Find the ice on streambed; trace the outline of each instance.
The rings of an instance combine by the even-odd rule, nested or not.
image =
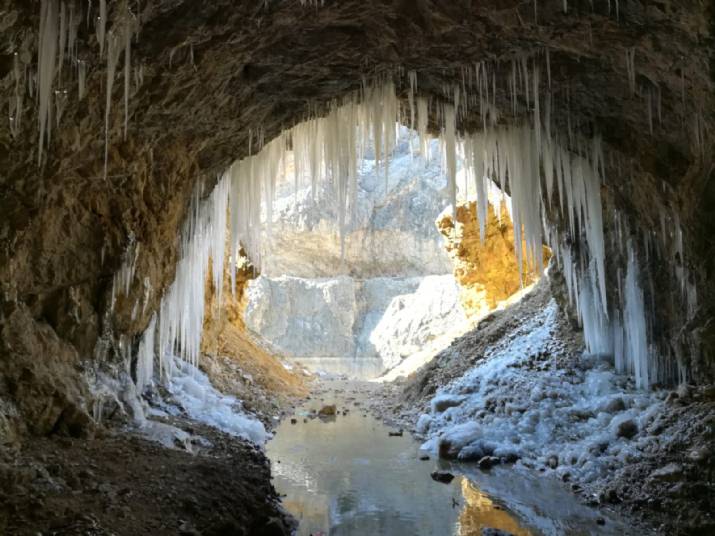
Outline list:
[[[212,386],[207,375],[189,363],[176,358],[175,363],[176,368],[166,386],[176,402],[183,408],[188,416],[193,419],[219,429],[229,434],[249,440],[262,446],[268,438],[268,434],[260,421],[245,413],[241,408],[241,402],[234,397],[222,394]]]
[[[657,393],[636,390],[604,360],[583,356],[579,367],[557,366],[557,359],[567,351],[564,343],[557,338],[557,304],[552,300],[543,310],[535,314],[512,334],[488,348],[481,363],[437,392],[431,403],[430,412],[419,417],[415,428],[426,440],[422,448],[453,458],[476,461],[485,456],[519,459],[527,465],[546,466],[562,477],[564,473],[583,482],[591,482],[618,467],[639,457],[640,453],[655,438],[644,432],[662,403]]]

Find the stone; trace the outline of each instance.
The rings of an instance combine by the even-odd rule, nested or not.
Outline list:
[[[559,465],[559,459],[557,455],[551,455],[547,458],[546,463],[547,467],[548,467],[552,469],[556,469]]]
[[[461,405],[465,398],[464,396],[447,395],[443,395],[434,398],[431,403],[432,411],[436,413],[440,413],[444,411],[449,408],[454,407]]]
[[[503,463],[512,464],[516,462],[520,459],[520,456],[515,452],[509,452],[500,457],[502,462]]]
[[[481,529],[481,536],[514,536],[513,533],[503,530],[495,528],[486,527]]]
[[[438,482],[449,484],[455,477],[453,474],[446,471],[433,471],[430,475],[432,479]]]
[[[616,437],[622,437],[628,439],[632,438],[639,432],[638,426],[633,419],[628,419],[618,423],[616,427]]]
[[[611,399],[604,405],[603,410],[608,413],[617,413],[626,410],[625,404],[622,398],[617,397]]]
[[[683,466],[677,462],[672,462],[654,471],[650,474],[650,478],[654,480],[670,482],[675,481],[681,478],[683,474]]]
[[[325,405],[318,411],[318,415],[322,417],[336,416],[336,406],[334,405]]]

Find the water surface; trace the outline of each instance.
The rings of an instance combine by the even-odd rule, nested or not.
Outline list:
[[[526,474],[508,467],[481,472],[472,465],[452,464],[431,457],[427,462],[419,459],[425,455],[406,430],[401,438],[388,436],[392,430],[368,414],[362,405],[379,386],[365,382],[326,382],[324,393],[315,396],[296,412],[294,425],[288,418],[278,428],[275,436],[266,447],[271,460],[275,488],[284,496],[283,504],[300,522],[298,535],[318,534],[359,536],[388,535],[432,536],[437,535],[480,535],[482,527],[500,528],[516,535],[557,534],[626,534],[629,530],[616,519],[582,505],[560,482]],[[333,402],[338,407],[338,416],[329,419],[311,418],[311,412]],[[450,484],[434,482],[429,474],[437,469],[450,471],[457,476]],[[598,517],[607,522],[603,527],[596,523]]]

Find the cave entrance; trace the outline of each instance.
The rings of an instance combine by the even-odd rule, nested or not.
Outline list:
[[[316,371],[332,360],[353,363],[339,371],[355,376],[407,375],[440,347],[469,327],[462,289],[473,282],[475,311],[490,309],[540,273],[549,254],[543,243],[552,246],[565,275],[564,293],[575,305],[590,351],[609,347],[630,321],[639,321],[643,302],[635,303],[633,316],[607,315],[619,306],[607,301],[601,194],[604,166],[601,138],[557,137],[536,122],[501,123],[489,102],[481,102],[484,130],[474,134],[457,132],[457,118],[464,103],[455,90],[453,99],[432,105],[409,92],[409,122],[392,83],[383,81],[330,107],[326,115],[293,126],[265,144],[259,131],[257,152],[232,164],[207,197],[198,191],[182,236],[182,251],[175,282],[162,298],[159,322],[143,336],[136,363],[137,378],[151,378],[155,331],[159,341],[159,363],[184,408],[199,407],[195,417],[223,426],[231,404],[219,396],[220,412],[205,403],[211,385],[195,370],[200,356],[236,351],[222,327],[227,321],[231,333],[249,344],[242,352],[245,366],[255,366],[257,355],[274,353],[265,338],[295,361],[258,367],[259,375],[241,373],[245,385],[275,379],[275,392],[283,392],[290,378],[305,373],[300,359],[317,359]],[[485,370],[475,366],[477,383],[458,387],[466,392],[419,401],[441,407],[413,424],[432,434],[423,446],[442,457],[441,430],[455,436],[445,448],[447,463],[461,463],[463,452],[480,463],[509,464],[519,459],[514,444],[525,433],[534,433],[542,408],[527,414],[531,401],[523,400],[509,429],[503,444],[485,444],[468,421],[452,428],[449,415],[469,420],[473,415],[452,410],[473,394],[477,404],[493,404],[477,414],[501,417],[491,410],[512,405],[505,400],[489,402],[480,388],[501,389],[499,373],[480,379]],[[322,429],[338,434],[321,439],[333,446],[371,436],[379,423],[374,417],[345,413],[350,384],[338,383],[317,407],[312,399],[300,408],[307,414],[282,421],[289,448],[272,455],[275,462],[297,455],[294,473],[306,483],[323,477],[320,460],[313,466],[292,447],[304,430],[310,453],[311,426],[321,417],[349,426]],[[500,359],[484,368],[509,374],[511,389],[530,394],[525,381],[537,360],[552,348],[545,344],[555,332],[556,304],[538,302],[537,310],[524,325],[505,325],[505,344],[498,348]],[[421,199],[408,196],[411,171],[405,183],[390,174],[400,167],[401,143],[407,169],[428,154],[438,160],[445,185],[424,182],[433,195]],[[452,205],[452,221],[441,219],[438,228],[452,245],[452,259],[476,266],[456,271],[457,281],[440,262],[435,237],[427,232],[447,205]],[[252,410],[272,427],[282,420],[264,392],[255,396],[248,388],[241,392],[242,409]],[[550,495],[525,485],[520,496],[536,514]],[[263,429],[232,416],[229,421],[232,433],[260,435]],[[638,297],[637,266],[626,277],[626,291]],[[211,351],[211,318],[218,318],[219,351]],[[366,513],[348,498],[339,516]],[[369,357],[380,362],[369,374],[354,365]],[[381,502],[368,484],[362,497],[368,506]],[[431,141],[426,125],[437,118],[438,142]],[[643,356],[629,354],[617,367],[635,366]],[[347,451],[336,463],[353,466],[360,461]],[[490,225],[495,227],[502,247],[495,250],[490,242]],[[401,142],[399,123],[418,127]],[[584,387],[568,385],[564,397],[579,396]],[[645,331],[627,332],[638,349]],[[513,353],[509,337],[518,329],[520,339]],[[530,356],[533,337],[545,350]],[[483,280],[488,264],[498,258],[491,277]],[[368,196],[383,184],[382,195],[373,203]],[[571,514],[559,510],[550,516],[566,521]],[[477,244],[485,250],[475,259],[470,251]],[[245,337],[252,327],[264,341]],[[432,342],[436,347],[408,363]],[[410,475],[425,472],[408,463]],[[394,518],[393,512],[383,510],[381,520]],[[381,470],[377,463],[360,476]],[[511,196],[494,195],[494,185]],[[363,418],[368,427],[348,423]],[[468,363],[486,360],[473,354]],[[361,397],[373,394],[368,389],[359,389]],[[579,512],[593,521],[593,511]],[[469,200],[472,184],[477,201]],[[442,277],[441,284],[424,283]],[[479,305],[491,295],[492,303]]]
[[[323,377],[338,374],[352,378],[389,380],[412,373],[472,327],[489,311],[507,304],[539,277],[525,262],[519,271],[513,244],[514,236],[508,197],[493,185],[488,189],[489,200],[484,237],[480,236],[474,187],[458,159],[456,210],[452,210],[447,178],[437,139],[421,145],[416,132],[397,124],[394,149],[383,162],[377,161],[373,143],[358,162],[352,213],[341,226],[335,182],[314,182],[297,168],[293,152],[287,154],[276,179],[271,214],[262,213],[261,271],[244,287],[244,326],[265,346],[282,357],[287,367],[303,367]]]

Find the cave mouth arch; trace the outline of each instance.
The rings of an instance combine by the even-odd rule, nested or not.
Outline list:
[[[522,102],[532,119],[520,125],[499,124],[499,113],[488,93],[488,81],[497,79],[485,64],[463,70],[463,84],[443,90],[450,97],[432,106],[440,122],[439,135],[451,204],[456,208],[457,182],[457,160],[460,155],[469,183],[474,184],[477,195],[480,233],[483,237],[486,220],[489,183],[494,182],[510,194],[517,264],[542,269],[542,243],[550,245],[565,276],[568,298],[583,328],[588,352],[613,355],[617,370],[633,374],[639,387],[676,380],[675,367],[662,367],[662,361],[652,353],[652,327],[647,318],[638,263],[630,240],[613,241],[611,245],[621,257],[628,259],[627,271],[614,282],[607,281],[601,188],[606,174],[604,153],[600,135],[587,140],[569,132],[560,135],[552,125],[550,106],[542,118],[540,94],[541,58],[548,68],[548,56],[514,59],[510,72],[520,72],[522,86],[512,79],[511,102],[514,115]],[[140,342],[138,370],[151,371],[154,353],[150,343],[158,340],[159,369],[163,369],[163,349],[170,348],[196,366],[198,360],[203,312],[203,277],[195,279],[196,274],[205,274],[213,257],[213,283],[215,289],[223,289],[225,230],[231,228],[230,258],[235,260],[229,271],[233,275],[241,247],[260,271],[261,262],[262,212],[271,223],[276,179],[291,152],[294,161],[296,181],[306,173],[314,190],[317,181],[329,181],[334,190],[339,229],[342,237],[355,201],[358,162],[371,142],[377,164],[389,169],[388,156],[395,147],[396,125],[401,121],[417,127],[420,147],[426,147],[431,103],[413,94],[420,82],[417,73],[409,71],[404,78],[408,81],[407,106],[401,110],[395,82],[382,80],[332,105],[328,114],[300,123],[259,148],[255,155],[236,161],[221,177],[206,201],[197,197],[182,235],[182,254],[175,281],[161,301],[159,323],[152,323]],[[470,107],[478,107],[484,130],[475,135],[457,132],[457,118],[468,113]],[[133,274],[132,264],[125,264],[114,284],[121,290],[121,283]],[[665,243],[661,246],[678,248],[677,244]],[[616,289],[608,299],[607,287]],[[225,219],[230,204],[231,222]],[[130,260],[135,260],[136,251],[130,251]]]

